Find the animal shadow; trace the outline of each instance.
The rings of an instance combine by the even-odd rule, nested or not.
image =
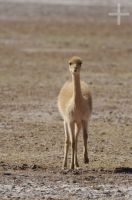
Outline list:
[[[132,174],[132,168],[128,167],[117,167],[119,168],[115,168],[114,173],[121,173],[128,174]]]

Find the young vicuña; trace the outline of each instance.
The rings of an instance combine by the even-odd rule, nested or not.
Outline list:
[[[69,69],[71,73],[72,77],[72,81],[70,82],[66,82],[62,88],[59,94],[58,99],[58,104],[59,110],[64,120],[65,141],[64,155],[64,159],[63,168],[67,168],[67,161],[69,146],[71,143],[71,169],[74,169],[74,164],[76,166],[75,167],[79,167],[77,156],[77,147],[78,135],[80,131],[81,127],[83,131],[84,151],[84,163],[88,163],[89,161],[87,149],[88,131],[87,132],[89,119],[92,111],[92,97],[88,86],[85,82],[81,81],[80,80],[80,73],[82,62],[81,58],[77,56],[73,56],[69,61]]]

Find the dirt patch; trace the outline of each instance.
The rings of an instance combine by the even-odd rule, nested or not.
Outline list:
[[[18,197],[21,199],[89,199],[120,199],[118,200],[125,199],[131,199],[132,193],[132,186],[130,186],[126,180],[126,176],[121,174],[120,175],[120,182],[113,183],[113,177],[117,177],[114,171],[113,172],[101,170],[100,171],[94,170],[79,169],[74,171],[68,170],[57,172],[56,170],[50,171],[45,170],[41,171],[41,169],[37,170],[33,171],[29,170],[24,173],[21,171],[9,172],[4,173],[2,178],[4,183],[0,184],[0,192],[1,190],[0,196],[9,199],[17,199]],[[107,174],[107,180],[104,179],[105,176],[105,179]]]
[[[0,7],[0,88],[0,199],[63,199],[88,199],[131,200],[132,196],[132,139],[131,135],[132,129],[132,107],[131,103],[132,97],[132,58],[131,54],[132,50],[132,39],[131,18],[124,18],[120,27],[116,26],[116,19],[108,17],[109,7],[98,7],[31,4],[8,4],[2,3]],[[90,162],[88,166],[83,165],[83,155],[82,157],[83,146],[82,135],[79,136],[79,149],[78,153],[80,168],[74,171],[66,170],[61,170],[63,158],[64,133],[62,120],[58,112],[57,105],[57,96],[62,85],[70,76],[67,66],[67,59],[75,54],[81,56],[84,61],[81,76],[89,85],[92,91],[93,99],[93,112],[91,121],[89,127],[89,154]],[[68,160],[70,163],[70,154]]]

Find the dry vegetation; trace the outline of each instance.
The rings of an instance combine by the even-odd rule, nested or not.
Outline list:
[[[51,181],[55,181],[62,178],[82,184],[82,178],[88,184],[112,183],[132,185],[132,179],[131,175],[132,171],[132,108],[132,36],[131,20],[126,18],[122,22],[120,27],[116,25],[116,20],[107,16],[108,8],[68,7],[58,6],[24,5],[21,6],[14,4],[16,6],[1,4],[0,28],[0,177],[0,183],[10,182],[12,178],[16,176],[24,169],[23,173],[28,174],[30,179],[39,181],[42,174]],[[84,61],[82,72],[82,77],[90,86],[93,92],[94,108],[89,130],[89,139],[90,165],[84,166],[80,161],[80,165],[84,170],[80,176],[75,176],[75,172],[70,174],[60,173],[63,159],[64,133],[61,118],[57,109],[56,99],[59,91],[62,85],[70,76],[67,67],[67,59],[73,55],[78,55],[82,57]],[[82,160],[82,136],[80,133],[80,138],[79,160]],[[8,177],[3,174],[8,172],[12,174]],[[113,173],[117,171],[121,173]],[[125,174],[120,172],[127,172]]]

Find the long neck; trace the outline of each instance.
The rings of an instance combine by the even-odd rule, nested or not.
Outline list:
[[[75,105],[79,105],[81,103],[82,97],[81,87],[80,80],[80,74],[75,74],[77,75],[72,75],[73,87],[73,98],[75,102]]]

